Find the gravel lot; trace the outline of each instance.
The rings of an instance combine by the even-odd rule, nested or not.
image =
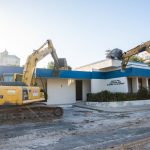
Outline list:
[[[29,122],[18,124],[0,125],[0,150],[85,150],[89,149],[89,150],[114,148],[115,147],[119,149],[119,145],[129,143],[146,138],[147,140],[146,144],[147,149],[150,149],[150,145],[147,143],[150,143],[149,136],[150,138],[150,108],[145,110],[139,108],[139,111],[134,111],[134,105],[133,107],[133,111],[127,112],[114,112],[108,111],[110,112],[92,110],[83,108],[75,107],[68,107],[64,108],[64,116],[60,119],[55,120],[47,122]]]

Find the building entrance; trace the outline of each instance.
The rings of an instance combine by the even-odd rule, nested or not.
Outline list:
[[[81,101],[83,98],[82,99],[83,95],[82,91],[83,93],[82,88],[82,80],[76,80],[76,99],[77,101]]]

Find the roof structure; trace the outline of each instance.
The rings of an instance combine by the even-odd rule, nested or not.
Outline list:
[[[128,67],[122,73],[121,69],[119,69],[111,71],[106,72],[96,71],[82,71],[64,70],[60,70],[57,77],[53,77],[53,70],[49,69],[37,68],[35,72],[36,72],[36,77],[47,78],[65,78],[82,79],[106,79],[122,77],[128,77],[135,76],[142,77],[146,77],[150,78],[150,68],[148,67],[140,67],[142,66],[137,64],[137,66],[135,65],[128,65]],[[5,66],[0,66],[0,75],[2,75],[4,73],[22,73],[23,71],[23,67]]]

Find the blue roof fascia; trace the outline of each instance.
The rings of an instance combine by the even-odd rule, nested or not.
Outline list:
[[[106,78],[105,75],[106,77],[106,72],[98,72],[94,71],[92,72],[91,73],[91,79],[105,79]]]
[[[83,79],[91,79],[91,72],[76,71],[66,70],[62,70],[61,72],[60,70],[60,74],[59,77],[62,78],[70,78]]]
[[[52,75],[53,70],[47,69],[37,69],[36,72],[37,77],[50,78],[68,78],[83,79],[102,79],[100,78],[104,79],[105,78],[104,74],[105,75],[103,72],[93,72],[81,71],[65,70],[61,70],[58,72],[58,76],[54,77]]]
[[[19,67],[15,66],[16,67],[12,66],[0,66],[0,75],[2,75],[4,73],[22,73],[23,71],[23,67]]]
[[[48,78],[75,78],[79,79],[77,78],[82,79],[91,79],[91,72],[76,71],[66,70],[62,70],[58,71],[58,76],[55,77],[51,74],[53,74],[53,70],[47,69],[37,69],[36,72],[37,77]],[[57,71],[56,72],[57,74]]]
[[[58,74],[58,76],[54,77],[52,75],[52,70],[48,69],[38,68],[36,70],[36,75],[37,77],[48,78],[66,78],[83,79],[108,79],[122,77],[129,77],[133,76],[142,77],[150,77],[150,70],[148,69],[140,68],[136,68],[130,67],[132,68],[126,68],[125,71],[122,72],[122,71],[118,69],[118,70],[111,71],[107,72],[91,72],[83,71],[65,70],[60,70]],[[23,69],[23,67],[19,67],[5,66],[0,66],[0,75],[2,75],[4,73],[22,73]]]
[[[105,72],[105,79],[115,78],[120,77],[127,77],[132,75],[133,69],[134,68],[127,68],[123,71],[119,70],[121,69],[107,72]]]
[[[115,78],[122,77],[130,77],[134,76],[141,77],[150,77],[150,70],[149,69],[135,68],[126,68],[124,71],[118,70],[107,72],[105,74],[105,79]]]
[[[70,70],[60,70],[58,73],[57,79],[58,78],[70,78],[85,79],[91,79],[92,75],[92,72],[75,71]],[[22,73],[23,71],[23,67],[5,66],[0,66],[0,75],[2,75],[4,73]],[[52,75],[53,70],[40,68],[37,68],[36,71],[36,75],[37,77],[48,78],[55,78]],[[94,77],[97,78],[99,77],[99,73],[94,73]]]
[[[132,68],[132,76],[145,77],[150,77],[150,70],[148,69],[136,68]]]

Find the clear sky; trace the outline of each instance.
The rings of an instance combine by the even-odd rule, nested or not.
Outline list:
[[[143,42],[150,40],[150,0],[0,0],[0,51],[7,49],[10,54],[14,54],[21,58],[21,64],[24,64],[28,55],[31,54],[33,49],[36,49],[42,45],[47,39],[51,39],[59,57],[66,57],[69,65],[73,67],[81,66],[86,64],[105,59],[105,50],[116,48],[119,48],[125,51]],[[43,61],[39,63],[39,67],[46,67],[48,62],[52,60],[51,56],[47,56]]]

